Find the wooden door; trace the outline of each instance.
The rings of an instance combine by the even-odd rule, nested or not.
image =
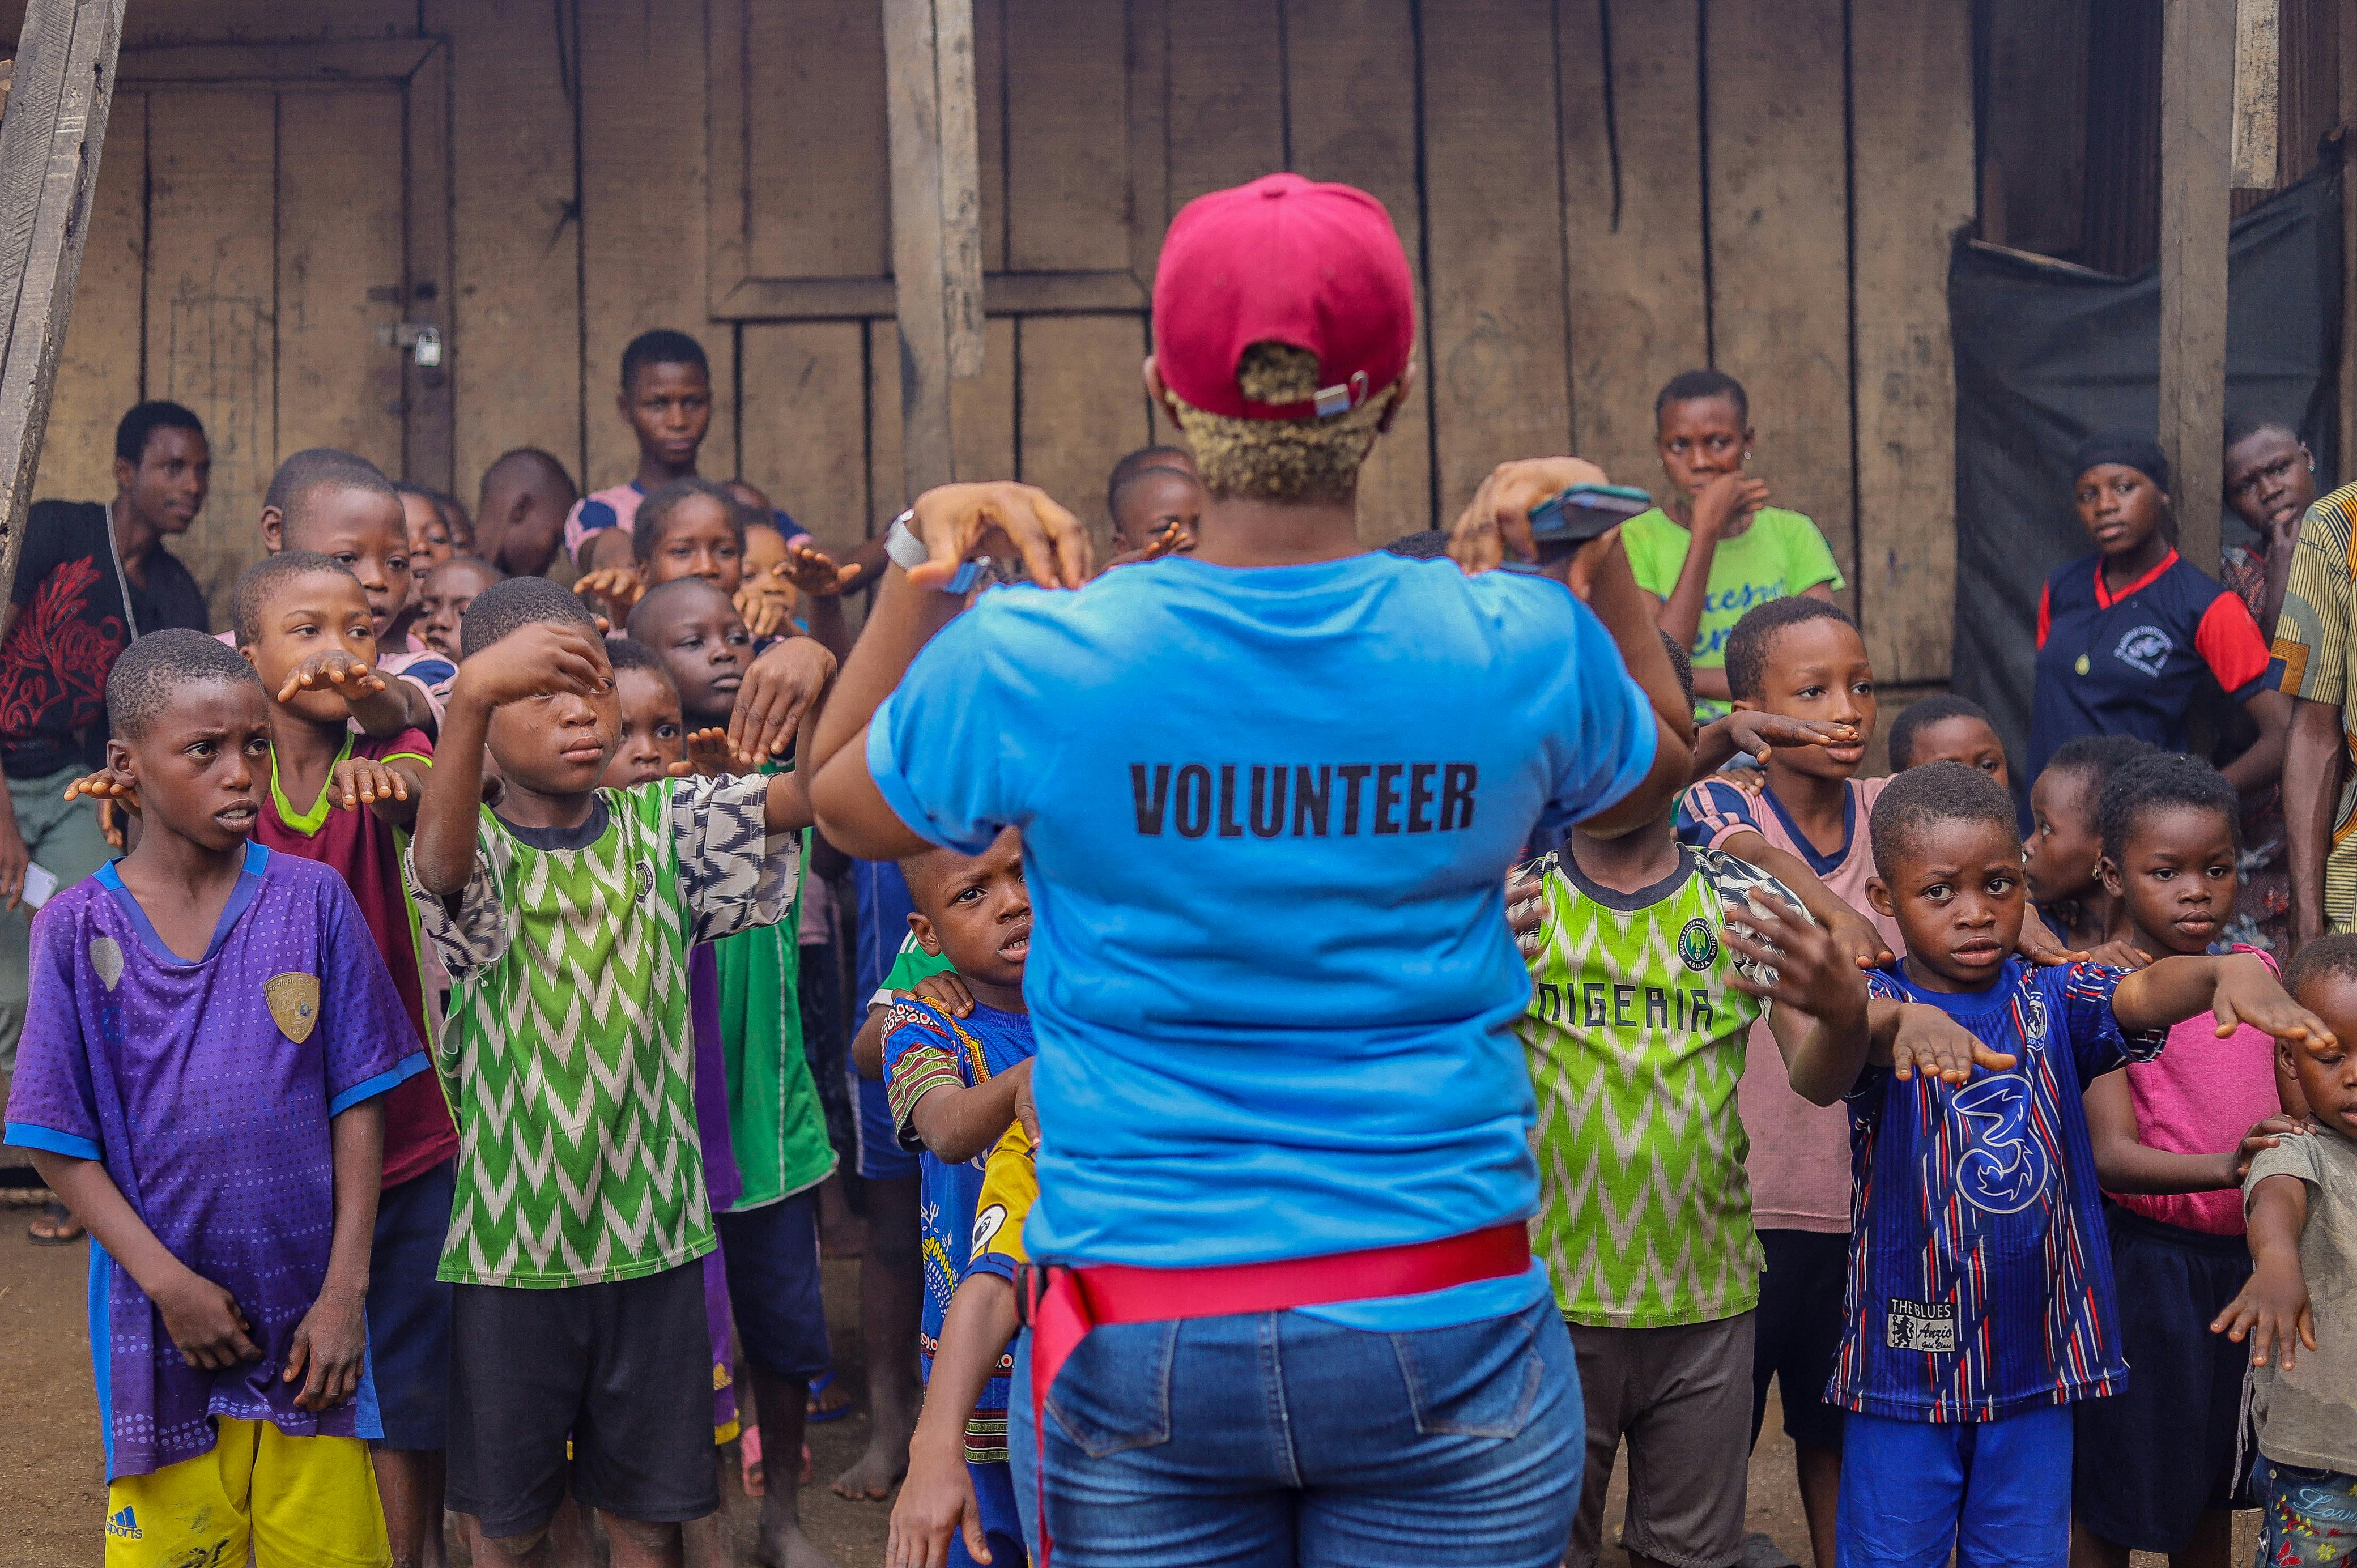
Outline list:
[[[37,495],[99,499],[112,495],[113,426],[133,402],[166,398],[193,409],[207,428],[213,460],[211,495],[188,536],[172,546],[207,587],[217,626],[226,624],[229,588],[260,553],[257,516],[275,465],[298,449],[327,445],[359,452],[393,476],[447,487],[447,404],[439,367],[425,371],[391,329],[436,304],[442,267],[417,264],[419,217],[407,164],[415,75],[378,80],[218,80],[220,50],[156,51],[115,103],[80,292],[64,349]],[[284,63],[263,58],[253,69],[267,72]]]

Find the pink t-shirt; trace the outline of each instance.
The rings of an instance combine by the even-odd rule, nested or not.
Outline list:
[[[2130,1063],[2126,1069],[2140,1142],[2147,1147],[2176,1154],[2212,1155],[2234,1148],[2255,1122],[2282,1110],[2275,1067],[2276,1041],[2263,1031],[2245,1026],[2225,1039],[2216,1037],[2214,1019],[2206,1012],[2172,1027],[2163,1052],[2150,1061]],[[2242,1192],[2232,1188],[2213,1192],[2168,1195],[2113,1195],[2116,1202],[2147,1218],[2196,1231],[2220,1235],[2243,1235],[2245,1228]],[[2262,950],[2237,943],[2233,951],[2256,954],[2275,972],[2276,960]]]
[[[632,529],[636,512],[646,493],[635,479],[624,484],[599,490],[579,499],[569,511],[564,526],[564,549],[568,559],[576,557],[581,545],[589,535],[618,527],[627,535]]]
[[[1756,1228],[1846,1234],[1850,1231],[1852,1183],[1849,1132],[1846,1109],[1815,1105],[1791,1089],[1787,1067],[1764,1018],[1749,1033],[1745,1071],[1738,1089],[1738,1112],[1751,1147],[1747,1164]],[[1831,857],[1820,853],[1798,832],[1771,793],[1753,795],[1713,779],[1692,785],[1678,803],[1676,822],[1680,838],[1689,844],[1717,849],[1739,833],[1756,831],[1772,846],[1797,854],[1832,892],[1870,919],[1896,954],[1903,951],[1895,922],[1872,911],[1864,888],[1875,872],[1867,826],[1870,812],[1888,779],[1849,781],[1842,848]]]

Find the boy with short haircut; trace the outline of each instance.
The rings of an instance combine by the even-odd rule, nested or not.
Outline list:
[[[2287,967],[2285,980],[2296,997],[2319,1015],[2331,1033],[2283,1042],[2279,1052],[2307,1106],[2309,1136],[2286,1138],[2255,1158],[2243,1185],[2254,1271],[2243,1292],[2211,1326],[2237,1342],[2250,1338],[2251,1401],[2260,1457],[2254,1480],[2265,1508],[2257,1562],[2276,1568],[2323,1568],[2346,1562],[2357,1503],[2357,1055],[2347,1043],[2357,1036],[2357,938],[2332,935],[2305,944]]]
[[[761,1531],[781,1556],[801,1535],[793,1477],[803,1443],[809,1382],[827,1370],[831,1351],[821,1290],[816,1191],[836,1163],[802,1040],[795,927],[791,918],[712,942],[718,1039],[726,1060],[726,1121],[742,1190],[716,1212],[728,1291],[760,1418],[760,1451],[777,1483],[765,1487]],[[691,735],[724,735],[747,703],[762,703],[764,684],[782,669],[831,659],[807,638],[789,638],[754,660],[750,636],[726,591],[692,575],[653,586],[630,612],[630,631],[662,662],[680,701],[683,723]],[[722,756],[718,766],[754,771],[749,758]]]
[[[555,457],[539,448],[522,447],[511,450],[493,461],[482,475],[477,505],[478,553],[512,576],[544,575],[557,558],[565,520],[580,498],[570,474]]]
[[[2097,807],[2108,780],[2123,765],[2156,751],[2150,743],[2131,736],[2079,736],[2060,746],[2032,784],[2029,796],[2032,830],[2025,847],[2024,870],[2029,898],[2067,944],[2090,951],[2117,935],[2115,905],[2096,872],[2103,852]]]
[[[2135,1373],[2121,1394],[2074,1407],[2073,1559],[2126,1568],[2131,1550],[2169,1553],[2175,1568],[2225,1568],[2231,1549],[2233,1509],[2250,1506],[2241,1464],[2244,1356],[2208,1330],[2251,1274],[2239,1185],[2255,1155],[2306,1124],[2296,1081],[2278,1072],[2276,1041],[2247,1026],[2222,1038],[2207,1015],[2174,1026],[2160,1057],[2096,1079],[2083,1096],[2097,1176],[2112,1202],[2105,1208],[2122,1350]],[[2197,757],[2157,752],[2124,765],[2104,788],[2098,808],[2103,846],[2098,874],[2122,918],[2125,943],[2144,956],[2233,950],[2275,966],[2262,950],[2224,940],[2237,890],[2239,796],[2215,768]]]
[[[1867,907],[1866,888],[1876,869],[1867,821],[1889,779],[1857,779],[1878,716],[1873,675],[1860,633],[1840,607],[1811,597],[1773,598],[1744,614],[1724,639],[1724,672],[1735,708],[1704,733],[1754,714],[1836,726],[1845,744],[1769,747],[1762,787],[1756,795],[1723,779],[1708,778],[1689,788],[1677,809],[1678,835],[1687,843],[1760,864],[1789,854],[1852,914]],[[1840,1110],[1813,1105],[1792,1090],[1771,1030],[1751,1030],[1738,1108],[1747,1136],[1752,1213],[1765,1257],[1752,1365],[1754,1442],[1764,1420],[1770,1381],[1781,1383],[1782,1426],[1791,1440],[1818,1568],[1833,1568],[1842,1415],[1824,1396],[1839,1341],[1850,1230],[1850,1138]],[[1893,924],[1878,918],[1865,936],[1885,952],[1900,951]],[[1811,906],[1829,924],[1832,911]]]
[[[263,690],[247,662],[200,631],[161,631],[134,642],[108,676],[108,769],[85,781],[92,793],[136,792],[145,824],[135,849],[50,901],[36,920],[32,998],[5,1131],[93,1234],[91,1329],[109,1483],[106,1560],[114,1568],[188,1563],[384,1563],[391,1561],[366,1440],[381,1435],[362,1306],[382,1150],[382,1097],[426,1064],[351,895],[330,870],[252,843],[271,733]]]
[[[1943,760],[1895,776],[1877,803],[1871,825],[1878,870],[1868,895],[1900,929],[1907,956],[1868,978],[1876,995],[1939,1006],[2007,1067],[1957,1081],[1910,1077],[1856,1057],[1803,1089],[1820,1104],[1846,1100],[1856,1141],[1856,1212],[1846,1328],[1830,1395],[1846,1409],[1838,1529],[1846,1564],[1931,1568],[1960,1551],[1964,1561],[2063,1565],[2070,1542],[2072,1403],[2118,1392],[2127,1375],[2082,1092],[2099,1076],[2158,1053],[2169,1026],[2210,1010],[2222,1032],[2243,1023],[2295,1041],[2329,1034],[2252,956],[2169,956],[2131,974],[2089,963],[2033,969],[2014,954],[2027,908],[2013,800],[1983,771]]]
[[[1986,710],[1968,699],[1950,693],[1939,693],[1910,703],[1892,724],[1889,738],[1889,759],[1893,773],[1935,760],[1954,760],[1980,768],[2002,786],[2011,788],[2005,746]]]
[[[581,571],[630,564],[627,543],[605,544],[606,534],[627,542],[640,502],[650,491],[673,480],[697,475],[697,454],[710,426],[712,397],[708,360],[698,340],[683,332],[659,328],[641,333],[626,347],[621,360],[617,411],[636,439],[640,454],[637,470],[630,481],[585,496],[565,516],[564,551]]]
[[[432,764],[432,742],[414,728],[378,739],[353,733],[350,677],[366,673],[378,659],[370,607],[359,582],[340,562],[314,552],[287,549],[246,571],[233,590],[232,615],[239,650],[264,683],[271,746],[253,839],[276,853],[325,864],[350,888],[420,1049],[434,1036],[420,950],[401,878],[400,857]],[[396,1562],[406,1565],[441,1561],[441,1455],[447,1445],[450,1290],[434,1276],[451,1208],[457,1135],[437,1081],[423,1073],[382,1098],[382,1180],[371,1252],[367,1318],[383,1432],[374,1455]],[[344,687],[318,676],[347,676]]]
[[[453,1014],[437,1055],[460,1117],[457,1197],[438,1273],[456,1291],[451,1506],[480,1518],[483,1562],[531,1562],[569,1477],[572,1495],[605,1515],[618,1565],[675,1562],[680,1525],[716,1509],[705,1286],[698,1261],[714,1244],[694,1105],[686,973],[691,945],[782,919],[790,909],[809,803],[799,778],[662,781],[619,791],[598,789],[618,740],[619,705],[602,639],[576,597],[543,579],[512,579],[486,590],[469,609],[439,758],[422,803],[409,871],[414,906],[454,981]],[[504,785],[497,811],[481,805],[487,747]]]
[[[895,999],[885,1025],[886,1079],[902,1144],[920,1154],[925,1295],[920,1356],[928,1382],[945,1317],[969,1262],[984,1172],[977,1163],[1015,1122],[1017,1095],[1028,1079],[1035,1046],[1021,986],[1031,931],[1031,906],[1024,881],[1019,834],[1010,827],[978,857],[940,848],[901,862],[916,907],[909,927],[923,950],[948,959],[975,1004],[960,1018],[913,996]],[[994,1565],[1026,1561],[1006,1444],[1007,1361],[998,1357],[978,1402],[952,1414],[979,1506],[979,1520]],[[962,1541],[952,1542],[948,1562],[954,1566],[971,1562]]]
[[[1113,565],[1191,549],[1203,504],[1202,488],[1189,468],[1156,465],[1138,468],[1111,489],[1109,501],[1113,522]]]

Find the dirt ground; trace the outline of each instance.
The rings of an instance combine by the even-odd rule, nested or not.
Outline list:
[[[26,1240],[24,1209],[0,1208],[0,1563],[10,1568],[94,1568],[102,1562],[103,1484],[86,1332],[86,1262],[83,1246],[39,1249]],[[850,1503],[835,1498],[824,1484],[861,1451],[866,1434],[863,1413],[810,1429],[815,1479],[801,1495],[811,1538],[842,1568],[880,1568],[888,1515],[886,1505]],[[1786,1555],[1808,1563],[1807,1534],[1794,1484],[1791,1450],[1771,1411],[1750,1469],[1749,1529],[1769,1535]],[[839,1378],[862,1391],[856,1311],[856,1262],[830,1262],[825,1275]],[[724,1498],[741,1562],[748,1563],[756,1505],[732,1485]],[[2236,1563],[2252,1561],[2255,1514],[2238,1519]],[[1608,1537],[1617,1530],[1626,1475],[1616,1474],[1608,1512]],[[1622,1553],[1608,1545],[1601,1568],[1627,1568]],[[2164,1560],[2137,1554],[2136,1568],[2159,1568]]]

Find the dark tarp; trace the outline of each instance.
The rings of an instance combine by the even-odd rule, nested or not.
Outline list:
[[[2025,755],[2032,693],[2037,606],[2042,583],[2055,568],[2092,548],[2070,502],[2070,456],[2086,435],[2108,426],[2158,426],[2158,275],[2155,267],[2125,278],[1958,240],[1948,280],[1957,389],[1958,575],[1952,688],[1989,710],[2018,768]],[[2341,172],[2336,149],[2316,170],[2233,223],[2230,235],[2228,416],[2248,411],[2296,420],[2327,481],[2341,471],[2333,446],[2333,393],[2341,329]],[[2222,528],[2228,543],[2253,537],[2231,514]]]

